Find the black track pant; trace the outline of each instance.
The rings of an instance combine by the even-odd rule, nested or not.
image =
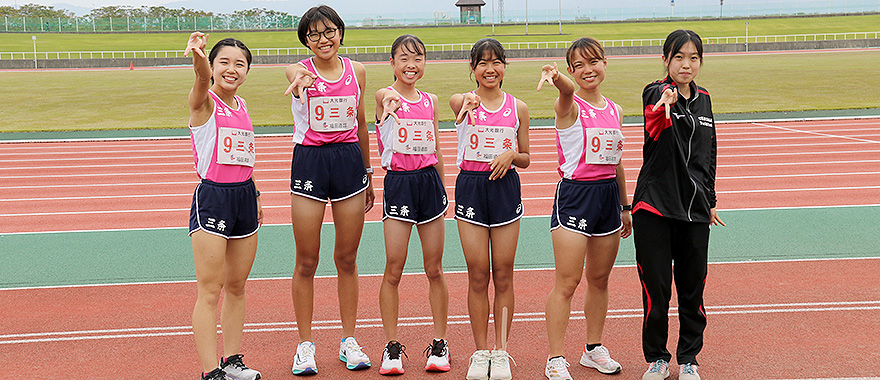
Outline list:
[[[697,364],[696,357],[703,347],[703,332],[707,323],[703,302],[703,294],[707,272],[707,260],[709,229],[709,223],[693,223],[662,217],[642,209],[632,215],[637,264],[643,292],[644,323],[642,330],[642,342],[645,359],[650,363],[661,359],[671,362],[671,354],[666,348],[668,336],[668,311],[671,294],[671,285],[674,277],[678,297],[680,330],[676,356],[678,364],[692,363]]]

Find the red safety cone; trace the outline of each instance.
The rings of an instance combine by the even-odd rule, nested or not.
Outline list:
[[[134,70],[133,63],[133,61],[130,61],[130,70]]]

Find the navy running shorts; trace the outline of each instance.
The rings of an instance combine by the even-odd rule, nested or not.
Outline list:
[[[567,230],[589,236],[605,236],[619,231],[622,227],[619,190],[616,178],[591,181],[579,181],[567,179],[563,179],[558,183],[550,223],[551,230],[561,227]]]
[[[190,235],[200,229],[208,233],[229,239],[244,238],[255,234],[259,228],[258,213],[256,190],[254,183],[251,179],[243,182],[233,183],[218,183],[203,179],[194,192],[191,210],[189,231]]]
[[[486,227],[497,227],[512,223],[521,218],[523,214],[523,207],[521,197],[521,186],[519,177],[516,171],[511,168],[502,179],[489,180],[490,171],[470,171],[462,170],[457,177],[455,189],[455,218],[474,224]]]
[[[383,219],[388,218],[418,224],[425,224],[443,216],[448,206],[447,196],[443,183],[434,165],[422,169],[410,171],[387,171],[384,181],[383,202]]]
[[[311,146],[299,144],[295,146],[292,160],[290,189],[291,193],[324,202],[345,200],[363,191],[368,187],[368,178],[363,161],[360,146],[356,143],[337,143],[318,146]]]

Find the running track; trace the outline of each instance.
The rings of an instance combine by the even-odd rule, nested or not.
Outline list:
[[[801,260],[778,262],[712,264],[707,296],[710,327],[703,356],[704,379],[762,378],[781,379],[877,377],[880,352],[876,348],[880,315],[880,261],[876,257],[845,260]],[[4,314],[0,331],[0,352],[13,378],[64,379],[68,373],[90,373],[93,378],[192,377],[198,370],[188,323],[196,289],[190,281],[141,285],[0,288]],[[180,227],[185,225],[195,182],[188,139],[150,140],[0,143],[6,165],[0,169],[0,236],[49,232]],[[880,119],[719,124],[717,190],[722,219],[726,210],[877,205],[880,185]],[[249,315],[243,348],[251,366],[262,370],[266,379],[292,378],[288,371],[295,339],[288,280],[256,280],[249,285]],[[513,372],[518,379],[540,379],[546,348],[542,306],[552,280],[552,270],[529,270],[518,274],[516,317],[510,347],[519,364]],[[624,368],[623,378],[639,378],[644,366],[639,347],[640,303],[635,269],[624,265],[613,272],[611,309],[604,339]],[[258,166],[255,174],[262,192],[267,224],[289,224],[288,178],[291,145],[289,137],[258,137]],[[553,130],[532,130],[532,166],[520,172],[527,216],[547,216],[557,180]],[[421,276],[407,276],[400,315],[409,317],[400,338],[410,345],[407,378],[423,378],[421,350],[430,329],[424,300],[427,286]],[[334,340],[338,332],[334,278],[323,278],[315,287],[331,301],[315,312],[321,378],[379,378],[375,370],[350,375],[334,362]],[[450,336],[455,367],[451,374],[429,376],[440,379],[463,378],[467,355],[473,349],[463,295],[467,291],[464,273],[450,273]],[[376,363],[381,357],[382,336],[376,299],[380,277],[367,275],[362,278],[359,340]],[[844,226],[824,226],[816,230],[816,240],[857,230],[878,231],[877,207],[868,207],[865,218]],[[631,194],[640,164],[641,129],[625,128],[628,150],[624,160]],[[454,181],[454,133],[441,133],[449,186]],[[574,364],[583,322],[572,322],[566,347]],[[575,365],[571,368],[575,378],[602,378]],[[375,177],[377,200],[381,200],[381,169]],[[27,247],[14,247],[13,256],[29,255]],[[523,231],[522,240],[546,231]],[[368,220],[379,220],[378,207],[368,215]],[[37,234],[51,240],[55,234]]]

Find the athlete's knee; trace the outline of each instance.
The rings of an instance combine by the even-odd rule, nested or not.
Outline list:
[[[334,260],[338,273],[343,274],[352,274],[356,273],[357,269],[356,258],[356,254],[350,254],[346,255],[340,254],[334,255]]]
[[[553,291],[555,293],[559,296],[563,297],[570,300],[573,296],[578,286],[580,281],[580,277],[575,278],[557,278]]]
[[[425,266],[425,272],[426,276],[429,282],[436,283],[444,281],[444,274],[441,266],[437,265],[438,266]]]
[[[401,270],[386,268],[383,278],[383,282],[394,287],[397,287],[401,281],[402,277],[402,267]]]
[[[488,271],[484,272],[475,272],[469,271],[468,276],[469,286],[471,290],[480,292],[484,292],[488,290],[490,275]]]
[[[227,281],[224,287],[226,296],[239,297],[244,297],[245,293],[246,277],[245,279],[233,281]]]
[[[595,276],[587,275],[587,282],[589,287],[594,289],[603,291],[608,289],[609,277],[608,275],[601,275]]]
[[[211,306],[216,306],[219,302],[221,291],[223,287],[223,283],[199,283],[198,287],[198,291],[197,302],[201,303],[205,303]]]

